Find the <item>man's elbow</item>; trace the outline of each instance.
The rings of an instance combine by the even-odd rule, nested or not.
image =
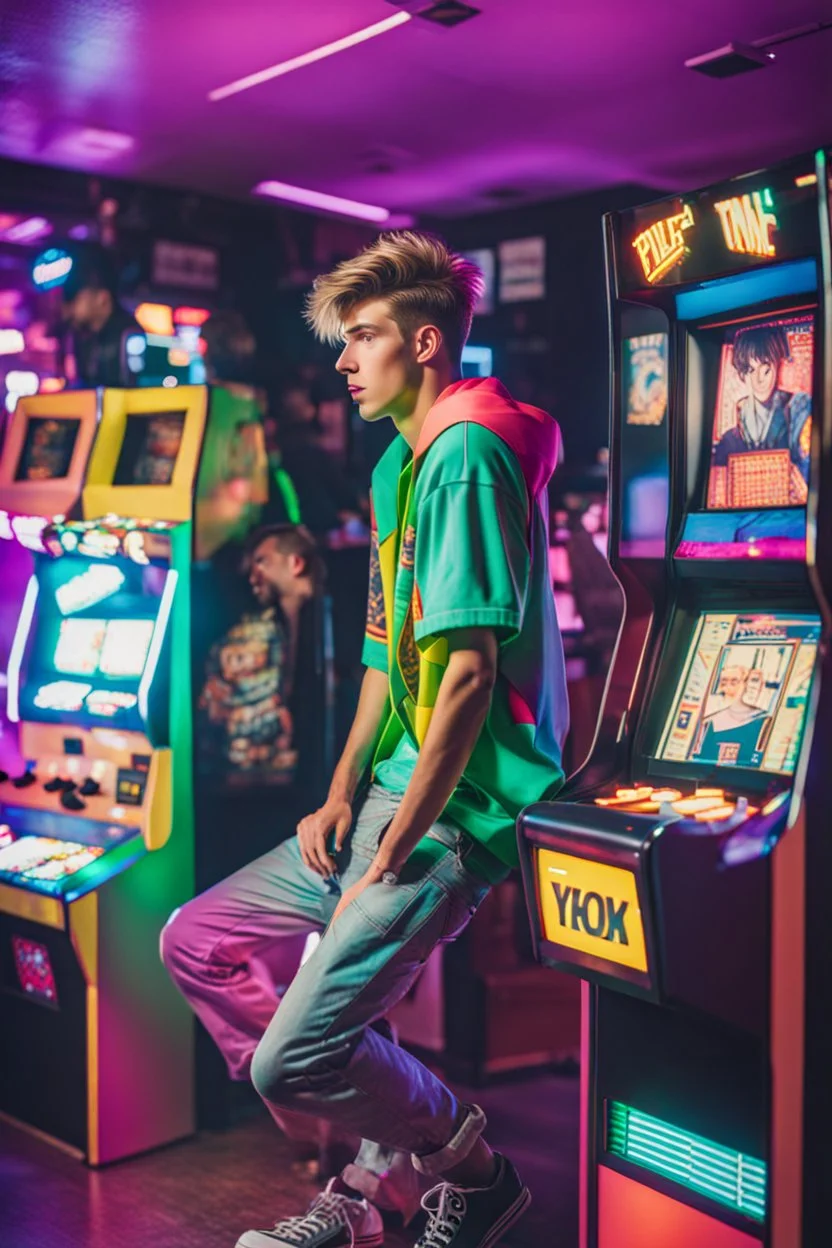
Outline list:
[[[489,656],[475,651],[470,652],[459,652],[453,656],[449,665],[447,675],[451,677],[454,687],[459,693],[475,702],[484,701],[489,703],[496,682],[497,674],[497,662]]]

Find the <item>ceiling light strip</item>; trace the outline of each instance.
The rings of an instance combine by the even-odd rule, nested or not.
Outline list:
[[[347,199],[308,189],[270,180],[259,183],[253,189],[253,193],[270,197],[296,204],[348,216],[378,224],[383,224],[391,217],[391,211],[385,208]]]
[[[343,51],[398,27],[411,20],[411,13],[401,12],[361,30],[306,53],[257,72],[211,91],[207,96],[210,101],[215,102],[246,90]]]

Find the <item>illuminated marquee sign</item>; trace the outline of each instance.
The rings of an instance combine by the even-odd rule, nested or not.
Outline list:
[[[542,848],[537,851],[537,877],[544,938],[550,942],[644,973],[648,971],[645,937],[635,875],[630,870]]]
[[[763,189],[714,203],[714,208],[719,217],[726,246],[732,252],[766,258],[776,256],[776,248],[771,239],[771,232],[779,229],[778,219],[773,211],[774,199],[771,190]]]
[[[637,235],[632,244],[638,254],[647,282],[652,284],[659,280],[672,268],[683,260],[686,252],[685,232],[695,225],[692,207],[686,204],[682,211],[654,223]]]

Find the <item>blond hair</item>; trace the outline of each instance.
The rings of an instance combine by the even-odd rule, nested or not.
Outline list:
[[[483,274],[474,263],[454,252],[439,238],[429,234],[403,230],[384,234],[353,258],[342,262],[331,272],[316,279],[306,305],[306,319],[319,339],[334,345],[342,341],[344,321],[354,307],[372,298],[386,299],[391,316],[406,338],[421,324],[434,324],[441,331],[451,360],[457,363],[470,330],[474,308],[484,286]]]

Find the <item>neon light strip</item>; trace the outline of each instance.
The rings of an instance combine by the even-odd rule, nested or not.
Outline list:
[[[276,181],[264,181],[253,187],[253,193],[323,210],[337,213],[381,224],[387,221],[391,214],[388,209],[355,201]]]
[[[178,572],[171,570],[166,573],[165,583],[160,602],[160,606],[153,632],[144,671],[139,685],[138,696],[138,706],[140,715],[146,722],[148,714],[148,696],[157,667],[166,630],[172,607],[175,590],[178,579]]]
[[[8,686],[7,693],[7,718],[13,722],[19,722],[20,717],[19,710],[20,673],[24,654],[33,619],[39,588],[36,576],[32,575],[29,580],[10,652],[7,673]]]
[[[296,70],[350,48],[402,25],[412,19],[410,13],[401,12],[345,37],[303,54],[254,73],[209,92],[208,99],[215,102]]]
[[[767,1166],[764,1162],[642,1113],[620,1102],[610,1101],[607,1105],[607,1151],[670,1179],[750,1218],[762,1222],[766,1213]]]

